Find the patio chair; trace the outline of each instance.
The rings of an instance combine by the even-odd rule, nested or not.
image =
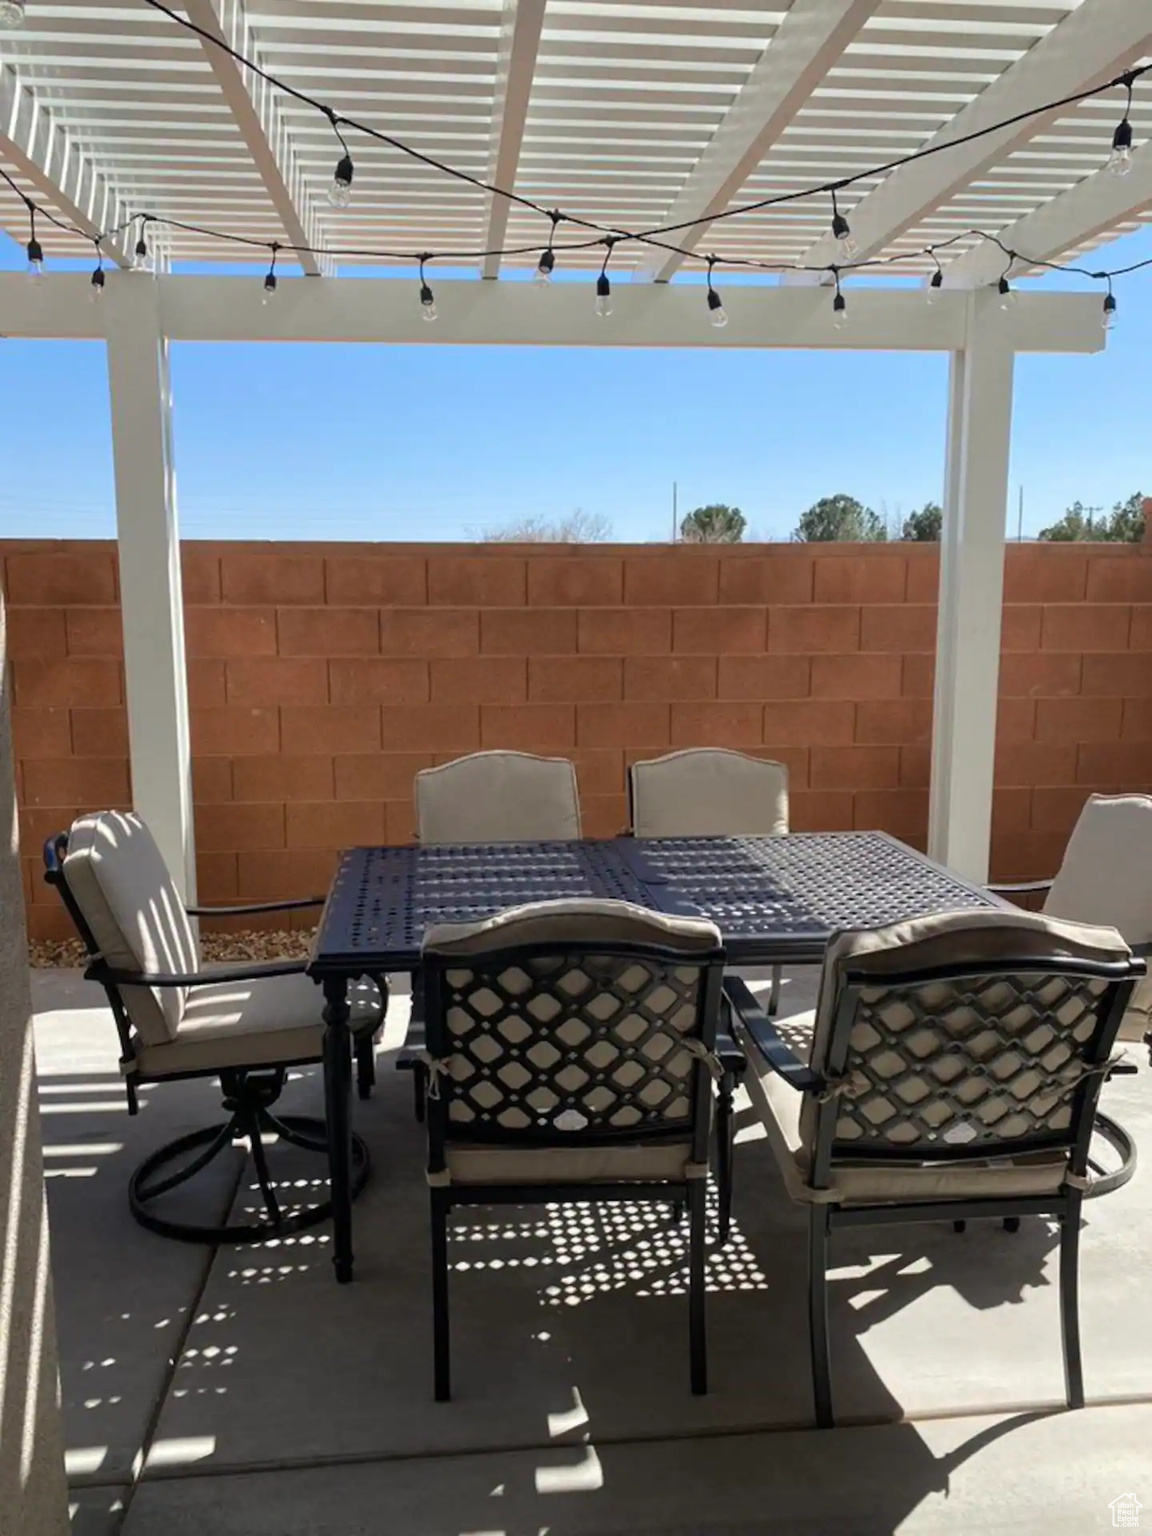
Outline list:
[[[725,979],[738,1041],[748,1055],[747,1085],[792,1199],[808,1206],[811,1356],[816,1419],[821,1428],[833,1425],[826,1280],[830,1232],[845,1226],[1044,1215],[1060,1221],[1060,1292],[1066,1396],[1070,1408],[1084,1402],[1078,1320],[1078,1241],[1097,1093],[1114,1064],[1110,1053],[1135,980],[1145,969],[1114,929],[1086,927],[1023,911],[964,911],[929,917],[879,930],[840,933],[828,946],[816,1011],[807,1016],[808,1049],[792,1049],[738,978]],[[787,1021],[794,1036],[801,1021]]]
[[[722,1071],[717,1042],[723,959],[718,929],[704,919],[668,917],[625,902],[565,899],[510,909],[482,922],[430,928],[423,944],[428,1043],[419,1068],[428,1078],[428,1179],[431,1195],[435,1397],[443,1401],[450,1396],[447,1219],[456,1206],[645,1200],[687,1205],[690,1222],[689,1265],[690,1376],[693,1393],[707,1390],[704,1302],[705,1204],[713,1077]]]
[[[85,977],[103,984],[118,1028],[129,1115],[137,1114],[139,1085],[206,1076],[220,1078],[227,1121],[174,1139],[148,1156],[129,1178],[129,1201],[135,1219],[150,1230],[178,1240],[216,1244],[261,1241],[315,1225],[330,1215],[330,1202],[283,1211],[269,1171],[262,1133],[314,1152],[326,1152],[325,1123],[312,1117],[272,1114],[290,1067],[321,1062],[325,1050],[321,995],[305,973],[306,960],[249,962],[201,970],[198,944],[188,917],[297,909],[313,905],[316,899],[216,908],[184,907],[151,832],[137,814],[112,811],[83,816],[44,845],[45,879],[59,891],[90,956]],[[248,1143],[264,1203],[264,1215],[255,1221],[220,1225],[179,1221],[157,1214],[150,1202],[190,1180],[237,1140]],[[354,990],[352,1029],[358,1055],[370,1047],[382,1020],[386,995],[381,986],[365,980]],[[368,1177],[368,1157],[362,1141],[354,1137],[354,1194]]]
[[[998,894],[1010,896],[1045,892],[1044,914],[1083,923],[1116,927],[1134,953],[1147,956],[1152,950],[1152,796],[1141,794],[1107,795],[1093,794],[1087,798],[1067,844],[1061,866],[1053,878],[1014,884],[995,884],[989,888]],[[1121,1039],[1147,1039],[1152,1021],[1152,978],[1138,982],[1120,1029]]]
[[[580,838],[581,828],[576,773],[573,764],[567,759],[542,757],[516,751],[493,750],[477,752],[416,774],[415,793],[419,842],[435,844],[568,840]]]

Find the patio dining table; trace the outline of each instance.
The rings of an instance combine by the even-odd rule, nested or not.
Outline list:
[[[309,961],[309,974],[323,987],[325,1031],[324,1072],[334,1224],[333,1262],[339,1282],[352,1279],[351,1162],[351,1057],[348,987],[355,979],[418,970],[424,930],[436,923],[474,921],[512,906],[549,899],[591,897],[626,900],[666,913],[709,916],[721,930],[727,961],[735,966],[819,963],[832,932],[850,928],[869,928],[949,910],[1004,906],[997,896],[964,880],[887,833],[831,832],[779,836],[549,842],[354,848],[343,855],[320,920]]]

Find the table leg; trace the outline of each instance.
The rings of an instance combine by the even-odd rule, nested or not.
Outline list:
[[[347,998],[347,980],[342,976],[326,977],[323,984],[325,1000],[323,1016],[326,1027],[323,1057],[330,1182],[333,1217],[333,1263],[338,1283],[351,1282],[353,1263],[351,1197],[352,1158],[351,1099],[352,1070],[351,1063],[350,1010]]]

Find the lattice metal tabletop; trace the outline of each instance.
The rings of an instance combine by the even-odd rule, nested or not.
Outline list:
[[[667,912],[708,915],[719,925],[732,964],[800,963],[819,960],[830,934],[841,928],[872,927],[941,911],[1003,905],[995,897],[939,867],[914,850],[883,833],[799,833],[786,836],[474,845],[354,849],[344,855],[323,913],[309,965],[314,975],[412,969],[417,963],[424,929],[435,922],[476,920],[510,906],[533,901],[579,896],[629,900]]]

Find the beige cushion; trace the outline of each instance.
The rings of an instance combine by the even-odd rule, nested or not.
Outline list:
[[[162,1044],[140,1043],[133,1065],[144,1077],[314,1060],[322,1057],[324,999],[320,988],[303,973],[236,982],[207,983],[190,990],[185,1011],[175,1038]],[[349,986],[352,1032],[375,1029],[383,1015],[377,986],[365,980]]]
[[[777,835],[788,832],[788,773],[785,765],[726,749],[705,748],[680,751],[631,766],[633,832],[636,836],[656,838],[704,836]]]
[[[913,1164],[837,1163],[831,1171],[827,1192],[813,1190],[809,1184],[811,1163],[801,1130],[801,1108],[806,1096],[791,1088],[769,1067],[745,1030],[737,1023],[736,1036],[749,1061],[743,1082],[763,1123],[791,1198],[801,1203],[820,1199],[850,1205],[977,1198],[982,1196],[1043,1195],[1059,1189],[1066,1175],[1066,1160],[1042,1153],[966,1164],[922,1163]],[[802,1060],[809,1060],[814,1020],[813,1011],[786,1019],[776,1027]]]
[[[198,948],[184,906],[149,829],[137,814],[112,811],[83,816],[72,823],[63,874],[105,960],[116,970],[192,974],[200,969]],[[186,1002],[186,989],[126,987],[120,990],[131,1024],[145,1044],[158,1045],[176,1035]]]
[[[629,902],[588,898],[573,898],[533,903],[507,909],[488,918],[469,923],[432,925],[425,933],[421,952],[454,958],[475,957],[506,948],[555,942],[560,946],[573,941],[611,945],[620,943],[657,944],[694,956],[721,948],[720,930],[708,919],[667,915]]]
[[[585,1146],[536,1148],[481,1146],[450,1144],[446,1149],[446,1162],[453,1183],[477,1184],[526,1183],[593,1183],[684,1179],[686,1166],[692,1161],[690,1143],[652,1143],[606,1147]]]
[[[578,839],[581,833],[576,773],[571,761],[508,751],[484,751],[418,773],[414,781],[419,841],[438,844]]]
[[[1114,926],[1131,945],[1152,943],[1152,796],[1135,794],[1115,796],[1092,795],[1088,798],[1069,840],[1061,866],[1043,907],[1047,915]],[[1122,1039],[1142,1039],[1152,1025],[1152,978],[1138,982],[1119,1032]]]

